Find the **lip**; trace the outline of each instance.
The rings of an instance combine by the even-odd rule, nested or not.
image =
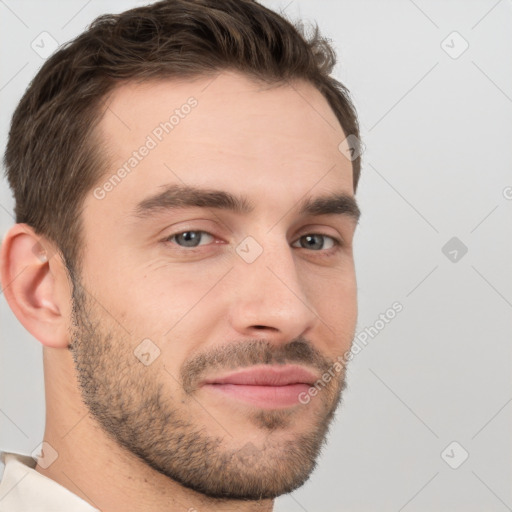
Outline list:
[[[271,365],[260,366],[247,368],[225,375],[204,380],[201,384],[225,384],[244,385],[267,386],[283,386],[293,384],[306,384],[311,385],[318,380],[319,377],[309,370],[303,367],[295,365],[285,365],[281,366]]]
[[[299,404],[299,398],[300,394],[307,391],[319,377],[309,370],[303,367],[295,365],[273,366],[266,365],[243,369],[226,375],[206,379],[200,383],[200,387],[211,391],[231,400],[240,400],[260,408],[271,409],[289,407]]]

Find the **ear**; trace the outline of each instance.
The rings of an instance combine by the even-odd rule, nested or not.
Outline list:
[[[3,292],[12,311],[23,326],[46,347],[59,348],[67,348],[69,341],[68,327],[71,317],[71,290],[67,276],[67,271],[60,254],[46,238],[38,236],[29,225],[18,223],[11,227],[3,239],[0,254],[0,278]]]

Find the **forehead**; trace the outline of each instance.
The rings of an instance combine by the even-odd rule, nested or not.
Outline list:
[[[312,195],[333,191],[353,195],[351,162],[337,149],[345,135],[334,113],[321,93],[310,84],[302,81],[271,86],[255,82],[238,73],[224,72],[215,76],[197,78],[193,80],[165,80],[122,85],[110,96],[99,129],[109,160],[108,170],[97,185],[107,192],[103,200],[97,202],[93,196],[87,198],[94,208],[114,216],[125,217],[141,199],[169,184],[177,184],[222,189],[235,193],[243,191],[256,204],[268,202],[274,205],[298,200],[308,193]]]

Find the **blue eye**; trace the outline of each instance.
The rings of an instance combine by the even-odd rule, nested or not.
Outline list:
[[[171,242],[181,248],[196,248],[202,245],[208,245],[214,240],[214,236],[204,231],[198,230],[190,230],[171,235],[163,240],[166,242]],[[302,236],[291,246],[293,247],[312,250],[316,252],[323,251],[328,251],[342,245],[340,241],[333,237],[327,235],[311,233]],[[299,242],[299,246],[295,245]]]
[[[192,230],[175,234],[168,237],[165,241],[175,241],[175,243],[181,247],[189,247],[193,248],[203,244],[199,243],[204,239],[204,235],[213,239],[213,236],[203,231],[192,231]]]
[[[334,238],[327,235],[319,234],[308,234],[300,237],[297,241],[301,244],[300,247],[307,249],[312,249],[316,251],[321,250],[331,249],[336,246],[341,244],[340,242]],[[330,239],[330,247],[325,247],[324,239]]]

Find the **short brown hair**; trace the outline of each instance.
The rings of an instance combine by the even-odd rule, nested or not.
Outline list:
[[[255,79],[277,84],[296,79],[302,79],[311,83],[323,94],[336,115],[346,135],[353,135],[352,143],[359,144],[359,129],[356,112],[346,88],[330,75],[336,62],[335,52],[316,26],[309,39],[301,25],[294,25],[283,17],[252,0],[165,0],[118,14],[100,16],[78,37],[65,45],[46,61],[29,86],[14,113],[4,160],[8,180],[14,194],[16,222],[29,224],[36,233],[52,241],[61,253],[71,275],[81,266],[83,246],[81,212],[86,195],[101,179],[107,171],[101,144],[94,129],[102,117],[101,105],[108,94],[119,84],[125,81],[208,75],[227,69],[241,72]],[[353,160],[353,184],[356,191],[360,171],[360,156]]]

